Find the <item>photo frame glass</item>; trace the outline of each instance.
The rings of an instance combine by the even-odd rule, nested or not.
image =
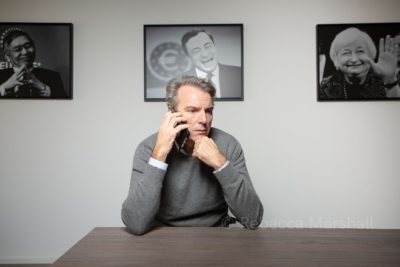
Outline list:
[[[167,84],[171,79],[187,75],[191,75],[204,78],[210,79],[216,88],[216,95],[214,99],[217,101],[240,101],[244,100],[243,91],[243,24],[186,24],[184,25],[144,25],[144,101],[165,101],[165,89]]]
[[[0,44],[1,48],[0,63],[0,99],[73,99],[72,63],[73,59],[72,51],[73,37],[72,23],[0,23]]]
[[[400,66],[400,51],[394,47],[400,45],[400,23],[362,23],[360,24],[320,24],[316,26],[317,48],[317,97],[318,101],[353,101],[384,100],[400,100],[399,80]]]

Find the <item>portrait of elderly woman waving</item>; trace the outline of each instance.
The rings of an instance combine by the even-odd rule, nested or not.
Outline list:
[[[378,51],[371,37],[366,33],[354,27],[350,27],[337,34],[333,40],[330,47],[329,55],[334,65],[336,72],[322,80],[320,85],[319,96],[320,100],[352,100],[375,99],[400,98],[400,89],[397,74],[397,60],[399,49],[393,38],[388,35],[384,38],[380,38]]]

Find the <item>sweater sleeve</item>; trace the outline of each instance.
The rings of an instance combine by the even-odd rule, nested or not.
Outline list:
[[[249,229],[256,229],[261,222],[263,215],[263,206],[251,182],[246,166],[244,154],[239,143],[236,143],[233,152],[226,156],[229,161],[228,165],[220,171],[214,174],[221,185],[225,199],[232,213],[243,226]]]
[[[133,167],[128,195],[122,206],[121,216],[124,223],[130,232],[136,235],[141,235],[146,233],[150,228],[158,211],[160,204],[162,184],[166,171],[153,166],[148,163],[152,148],[141,143],[136,150],[133,162]]]

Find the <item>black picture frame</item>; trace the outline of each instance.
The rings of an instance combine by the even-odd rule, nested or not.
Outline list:
[[[144,102],[161,101],[165,101],[165,88],[167,83],[170,79],[185,75],[197,75],[199,73],[195,68],[194,60],[186,54],[181,44],[181,39],[184,34],[193,30],[203,30],[207,33],[212,36],[214,48],[217,55],[213,54],[204,54],[204,61],[200,64],[214,64],[218,63],[218,74],[213,76],[212,80],[216,79],[217,94],[214,100],[219,101],[244,101],[243,78],[243,24],[149,24],[144,26]],[[199,33],[196,37],[203,35],[203,33]],[[189,38],[193,42],[198,40]]]
[[[366,80],[362,89],[357,89],[360,91],[353,90],[354,94],[347,88],[343,73],[339,71],[341,67],[336,67],[330,55],[331,46],[333,41],[338,34],[344,31],[350,32],[350,28],[355,28],[365,33],[371,38],[376,50],[376,56],[373,58],[374,62],[378,62],[379,54],[379,42],[381,38],[385,38],[388,35],[394,38],[396,43],[400,44],[400,23],[344,23],[340,24],[320,24],[316,25],[316,42],[317,80],[317,101],[381,101],[400,100],[400,97],[390,97],[384,94],[382,90],[383,82],[379,76],[378,77],[371,66]],[[399,78],[400,62],[400,55],[397,55],[397,78]],[[353,66],[359,64],[365,64],[361,61],[354,60]],[[371,86],[366,85],[368,80]],[[372,88],[369,91],[368,87]]]
[[[0,64],[0,87],[18,70],[14,67],[18,62],[15,64],[11,64],[10,55],[17,61],[19,54],[10,54],[10,52],[19,53],[19,50],[26,51],[22,46],[13,42],[18,42],[17,37],[15,39],[8,36],[11,35],[11,30],[21,31],[29,36],[33,42],[33,46],[34,50],[33,55],[33,67],[18,79],[25,84],[12,87],[0,94],[0,99],[73,99],[73,23],[46,23],[24,22],[0,22],[0,43],[1,47]],[[33,83],[32,75],[41,83]],[[35,85],[29,88],[25,85],[31,83]],[[47,89],[46,93],[42,94],[41,89]],[[15,49],[11,51],[11,45],[16,45]],[[25,74],[28,80],[23,81]],[[6,86],[11,87],[10,82]],[[8,59],[5,54],[8,53]],[[12,40],[9,42],[5,39]]]

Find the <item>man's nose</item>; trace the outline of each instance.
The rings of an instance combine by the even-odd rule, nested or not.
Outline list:
[[[201,57],[208,57],[208,52],[204,49],[202,49],[201,52]]]
[[[206,124],[207,121],[206,112],[203,110],[199,112],[198,119],[199,123]]]

